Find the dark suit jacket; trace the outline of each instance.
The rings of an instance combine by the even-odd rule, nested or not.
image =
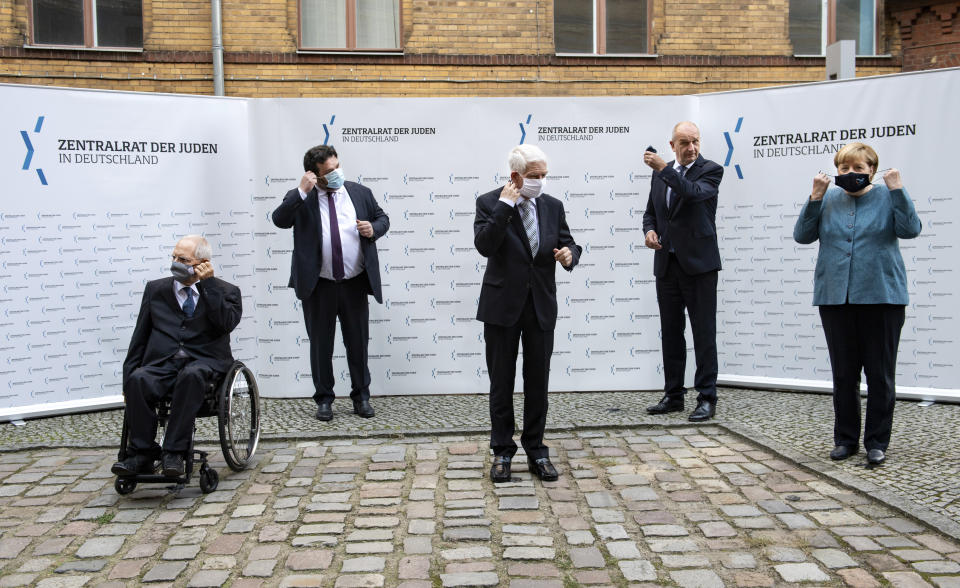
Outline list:
[[[582,249],[574,241],[567,225],[562,202],[546,193],[535,200],[539,227],[539,246],[536,256],[532,255],[519,210],[499,201],[502,188],[480,195],[476,202],[475,230],[475,248],[488,260],[482,284],[477,315],[477,320],[501,326],[512,326],[519,321],[528,293],[532,292],[538,321],[542,329],[551,330],[555,327],[557,315],[555,269],[558,264],[554,259],[553,249],[570,248],[573,258],[569,271],[578,263]]]
[[[319,279],[322,260],[322,233],[327,228],[322,226],[317,187],[311,190],[306,199],[301,199],[298,188],[290,190],[272,214],[272,219],[277,228],[294,228],[294,246],[291,267],[291,274],[288,286],[294,288],[297,298],[303,300],[309,298]],[[390,224],[388,216],[378,205],[371,191],[363,185],[352,182],[345,182],[345,187],[356,210],[357,219],[368,221],[373,225],[374,235],[370,238],[360,237],[360,244],[364,259],[364,266],[371,292],[377,302],[382,303],[381,283],[377,250],[375,241],[387,232]]]
[[[173,288],[173,276],[148,282],[145,288],[137,322],[134,329],[123,366],[123,378],[125,383],[133,371],[138,367],[161,363],[176,354],[181,346],[188,355],[218,371],[225,372],[234,361],[230,346],[230,334],[240,321],[242,313],[241,293],[238,287],[216,277],[209,278],[196,283],[200,294],[193,317],[187,317],[178,304]]]
[[[654,275],[662,278],[666,273],[670,245],[674,248],[676,258],[685,273],[694,275],[721,269],[721,260],[718,245],[715,219],[718,200],[718,187],[723,175],[723,167],[699,155],[683,177],[673,167],[674,161],[669,162],[663,170],[653,173],[648,201],[643,218],[644,235],[652,229],[660,236],[662,249],[656,251],[654,257]],[[671,205],[668,210],[666,203],[666,192],[668,184],[672,188]]]

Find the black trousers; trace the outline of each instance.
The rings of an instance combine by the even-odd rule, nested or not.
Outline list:
[[[128,449],[134,454],[157,455],[161,449],[155,439],[158,425],[156,407],[161,399],[170,398],[170,409],[164,437],[162,451],[180,453],[188,451],[195,418],[203,404],[205,390],[212,383],[217,383],[224,374],[192,358],[171,358],[161,364],[140,367],[133,371],[124,388],[125,404],[125,413],[129,429]]]
[[[302,302],[306,328],[310,341],[310,362],[315,391],[313,398],[318,405],[322,402],[332,402],[335,398],[334,388],[333,355],[337,319],[339,319],[351,381],[350,397],[355,402],[369,398],[370,374],[368,368],[369,307],[368,297],[369,291],[368,278],[364,272],[354,278],[338,282],[321,278],[311,296]]]
[[[664,391],[667,396],[682,399],[686,391],[684,380],[686,365],[686,341],[684,335],[686,324],[684,308],[689,315],[693,335],[696,367],[694,384],[698,394],[698,400],[717,401],[716,383],[718,371],[716,337],[716,321],[718,270],[692,275],[685,273],[674,255],[670,254],[665,276],[656,278],[656,290],[661,322],[662,356],[664,371]]]
[[[547,394],[550,364],[554,340],[554,330],[545,331],[540,326],[534,309],[532,295],[528,295],[524,309],[517,324],[507,327],[484,323],[484,333],[490,389],[489,400],[491,424],[491,437],[490,446],[496,456],[513,456],[517,450],[517,445],[513,438],[515,427],[513,398],[519,342],[523,343],[522,373],[523,377],[524,409],[521,443],[529,459],[537,459],[550,456],[548,448],[543,442],[548,406]]]
[[[905,305],[877,304],[863,305],[846,304],[820,306],[819,310],[829,354],[833,377],[833,400],[835,413],[834,445],[858,446],[861,424],[860,395],[861,370],[865,375],[867,383],[867,402],[864,432],[864,446],[867,450],[878,449],[886,451],[890,439],[896,395],[895,378],[897,355],[901,331],[905,318]]]

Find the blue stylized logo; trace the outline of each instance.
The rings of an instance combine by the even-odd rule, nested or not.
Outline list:
[[[724,137],[728,147],[728,152],[724,163],[724,167],[728,167],[731,161],[734,148],[729,132],[724,131]],[[743,118],[741,115],[737,121],[734,133],[739,133],[743,122]],[[739,179],[743,179],[743,174],[739,164],[735,164],[734,167]]]
[[[323,124],[324,138],[323,145],[327,145],[330,137],[330,133],[329,131],[328,124]],[[332,115],[329,124],[332,128],[335,118],[336,115]]]
[[[22,129],[20,133],[26,148],[26,153],[22,169],[29,170],[30,166],[35,150],[30,139],[28,131]],[[35,134],[41,132],[42,127],[45,117],[44,115],[39,115],[37,119],[33,132]],[[45,175],[42,169],[38,167],[36,171],[42,185],[48,185]]]
[[[524,144],[526,136],[525,124],[528,125],[530,124],[532,118],[532,114],[528,114],[525,123],[520,121],[519,125],[521,132],[521,136],[519,144]]]

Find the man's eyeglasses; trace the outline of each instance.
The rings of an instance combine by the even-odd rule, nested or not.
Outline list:
[[[189,265],[196,260],[191,258],[187,258],[182,256],[172,255],[172,260],[186,265]]]

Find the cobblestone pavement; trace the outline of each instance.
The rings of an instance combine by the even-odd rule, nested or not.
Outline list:
[[[484,434],[425,434],[389,437],[325,438],[266,442],[251,469],[236,474],[215,462],[222,476],[218,491],[202,496],[195,484],[175,492],[161,485],[141,485],[129,496],[117,496],[109,469],[117,454],[114,448],[27,449],[0,453],[0,586],[164,585],[183,586],[402,586],[408,588],[447,586],[494,586],[558,588],[573,586],[835,586],[960,587],[960,542],[825,474],[802,467],[775,451],[718,426],[647,426],[554,431],[547,440],[562,477],[551,484],[532,479],[518,454],[513,482],[493,486],[486,474],[491,462]]]
[[[960,532],[960,406],[940,404],[922,408],[917,402],[897,402],[893,435],[886,465],[873,470],[866,469],[864,452],[842,463],[833,463],[826,457],[832,447],[832,403],[829,395],[762,391],[743,389],[720,389],[716,423],[750,438],[812,469],[834,475],[866,492],[887,491],[891,497],[947,517]],[[330,423],[321,423],[313,419],[315,407],[311,400],[263,400],[263,439],[293,440],[449,432],[482,433],[490,430],[486,395],[450,395],[424,397],[381,397],[372,399],[378,415],[373,419],[361,419],[351,414],[349,399],[340,398],[333,406],[337,417]],[[648,416],[643,409],[660,398],[657,392],[602,392],[598,393],[551,393],[547,428],[554,430],[581,430],[598,427],[685,424],[685,413],[662,416]],[[122,411],[110,411],[29,421],[22,427],[0,424],[0,449],[58,446],[91,447],[115,447],[119,441]],[[217,438],[216,419],[201,419],[198,438],[214,442]]]

